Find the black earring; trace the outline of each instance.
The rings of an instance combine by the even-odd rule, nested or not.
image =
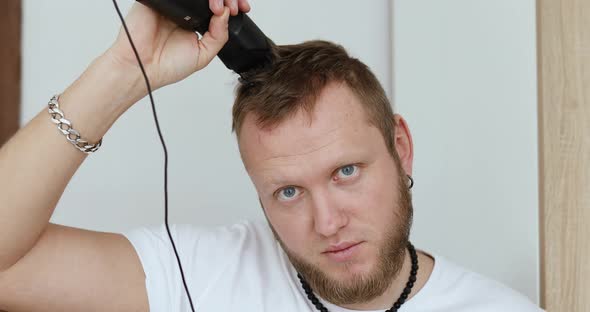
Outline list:
[[[410,182],[409,189],[413,189],[412,188],[414,185],[414,181],[412,177],[413,176],[407,175],[407,178],[408,176]]]

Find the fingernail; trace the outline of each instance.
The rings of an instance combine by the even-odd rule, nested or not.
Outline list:
[[[223,8],[224,6],[224,0],[218,0],[217,3],[219,8]]]

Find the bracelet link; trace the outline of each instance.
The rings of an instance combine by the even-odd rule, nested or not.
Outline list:
[[[98,142],[94,144],[89,144],[87,140],[82,139],[80,133],[74,129],[73,129],[71,121],[65,118],[63,111],[59,107],[59,95],[54,95],[51,99],[48,104],[48,111],[51,117],[51,121],[56,124],[59,131],[66,137],[67,141],[71,143],[75,147],[79,150],[87,154],[95,152],[102,144],[102,137]]]

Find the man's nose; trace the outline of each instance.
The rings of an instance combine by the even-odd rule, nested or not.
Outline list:
[[[317,193],[316,191],[312,197],[314,229],[318,233],[326,237],[329,237],[335,234],[348,223],[348,218],[341,204],[336,199],[332,198],[332,195],[327,192],[323,192]]]

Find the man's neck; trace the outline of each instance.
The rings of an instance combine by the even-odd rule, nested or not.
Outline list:
[[[374,310],[389,309],[402,293],[410,276],[411,266],[411,259],[409,254],[407,251],[406,253],[403,266],[399,273],[390,286],[382,295],[370,301],[363,303],[347,305],[342,306],[343,308],[355,310]],[[410,300],[414,296],[423,288],[431,274],[434,266],[434,259],[422,252],[417,250],[419,267],[414,285],[406,301]]]

